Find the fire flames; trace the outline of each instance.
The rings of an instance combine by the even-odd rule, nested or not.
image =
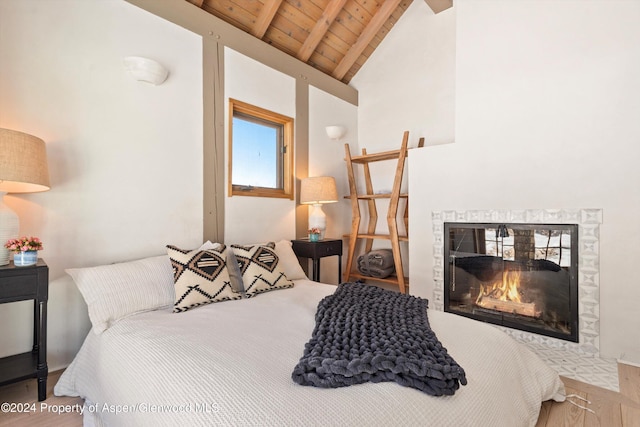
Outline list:
[[[486,285],[480,285],[480,291],[476,300],[476,305],[489,309],[532,317],[539,317],[541,313],[536,308],[534,303],[523,302],[521,297],[520,286],[521,273],[518,271],[507,271],[503,273],[502,280]]]
[[[511,301],[520,303],[521,301],[519,290],[520,276],[521,275],[519,271],[508,271],[503,273],[503,277],[501,281],[495,282],[486,286],[481,285],[480,293],[476,301],[477,305],[482,299],[485,296],[502,301]]]

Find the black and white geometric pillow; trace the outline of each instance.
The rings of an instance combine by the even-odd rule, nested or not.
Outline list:
[[[230,270],[237,266],[243,283],[245,295],[248,298],[260,293],[278,289],[291,288],[294,284],[287,278],[275,252],[275,244],[270,242],[269,244],[247,245],[230,245],[237,262],[235,266],[229,265]]]
[[[174,275],[175,291],[174,313],[181,312],[210,303],[231,300],[241,299],[243,295],[233,289],[226,264],[227,250],[226,246],[222,245],[215,249],[186,251],[168,244],[167,249]]]

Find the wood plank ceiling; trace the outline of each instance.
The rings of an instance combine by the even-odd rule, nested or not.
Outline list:
[[[370,56],[405,11],[414,0],[185,0],[199,7],[205,11],[250,34],[344,83],[348,83]],[[453,0],[425,0],[436,14],[451,6]]]

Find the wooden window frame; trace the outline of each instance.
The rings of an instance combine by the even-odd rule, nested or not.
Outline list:
[[[228,196],[239,196],[262,197],[293,199],[294,177],[293,169],[294,155],[294,119],[244,102],[229,98],[229,108],[228,175]],[[284,151],[282,154],[282,188],[254,187],[248,187],[237,185],[233,185],[232,179],[233,147],[233,120],[235,112],[261,120],[282,125],[283,129],[283,145]]]

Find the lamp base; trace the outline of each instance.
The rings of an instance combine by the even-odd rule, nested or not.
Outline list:
[[[4,203],[3,198],[6,193],[0,191],[0,266],[9,264],[11,252],[3,246],[10,239],[18,237],[19,229],[19,222],[17,214],[14,212]]]
[[[316,228],[320,230],[319,240],[324,239],[326,227],[326,216],[322,209],[322,204],[314,204],[309,215],[309,229]]]

